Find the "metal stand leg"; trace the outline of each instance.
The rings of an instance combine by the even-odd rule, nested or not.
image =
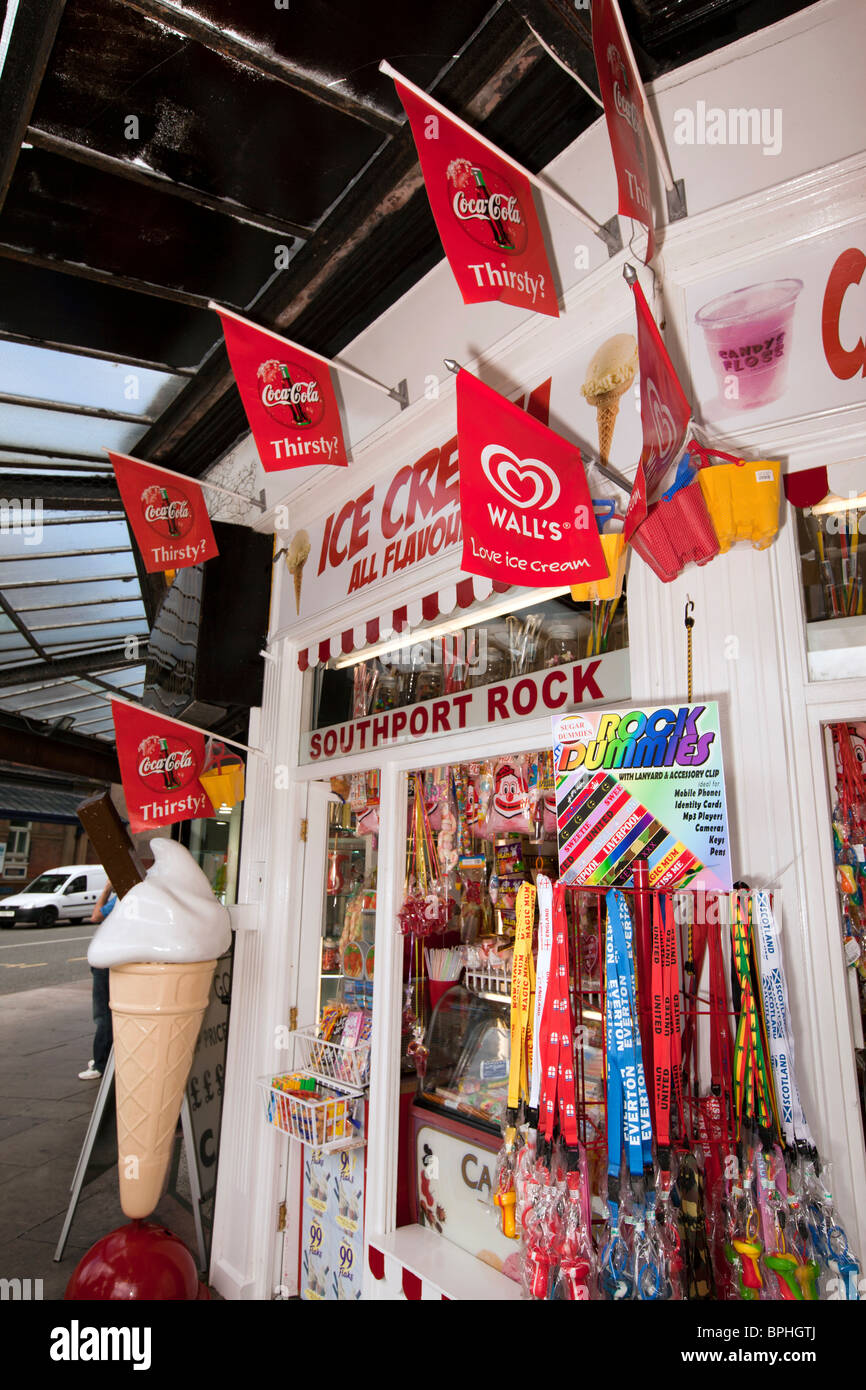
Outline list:
[[[115,1067],[113,1047],[107,1062],[71,1185],[71,1198],[57,1247],[54,1256],[54,1262],[61,1261],[82,1188],[84,1184],[93,1148],[101,1126],[105,1110],[114,1082]]]
[[[207,1278],[207,1259],[201,1215],[201,1207],[202,1197],[198,1169],[195,1159],[195,1142],[188,1096],[185,1091],[181,1109],[181,1120],[183,1139],[186,1154],[191,1193],[192,1209],[199,1255],[199,1267]]]

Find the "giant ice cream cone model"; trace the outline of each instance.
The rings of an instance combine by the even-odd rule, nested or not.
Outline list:
[[[207,879],[188,852],[174,841],[159,839],[150,842],[155,861],[143,882],[132,887],[93,937],[88,954],[91,966],[108,968],[114,1032],[120,1196],[123,1210],[129,1218],[146,1218],[159,1202],[170,1163],[172,1142],[217,959],[228,947],[231,939],[228,912],[215,898]]]
[[[111,968],[109,977],[115,1048],[119,1183],[122,1210],[130,1218],[146,1218],[158,1204],[168,1172],[176,1126],[216,964],[214,959],[185,965],[136,963]]]

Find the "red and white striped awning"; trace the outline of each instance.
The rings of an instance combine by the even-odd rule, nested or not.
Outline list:
[[[474,603],[486,601],[492,593],[505,593],[511,586],[477,576],[468,576],[453,584],[445,585],[435,592],[353,626],[330,634],[298,654],[298,663],[302,671],[341,656],[420,627],[424,623],[432,623],[438,618],[446,618],[457,609],[468,610]]]

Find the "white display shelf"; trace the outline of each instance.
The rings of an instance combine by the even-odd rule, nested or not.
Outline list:
[[[274,1085],[274,1076],[259,1077],[258,1084],[264,1093],[267,1122],[295,1141],[326,1153],[363,1147],[365,1143],[363,1120],[363,1103],[358,1095],[320,1088],[316,1093],[291,1094]]]
[[[465,987],[472,993],[483,996],[510,1001],[511,991],[511,968],[495,969],[489,966],[473,968],[466,967],[464,975]]]
[[[328,1042],[317,1035],[317,1026],[313,1025],[296,1030],[293,1034],[295,1067],[323,1082],[338,1089],[360,1094],[369,1082],[370,1041],[366,1040],[351,1048],[345,1048],[339,1043]]]

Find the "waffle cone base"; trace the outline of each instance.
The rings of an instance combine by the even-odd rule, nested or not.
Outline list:
[[[132,964],[111,968],[109,978],[115,1052],[119,1187],[122,1210],[131,1219],[146,1219],[158,1204],[168,1172],[176,1126],[203,1016],[208,1002],[216,960],[183,964]]]

